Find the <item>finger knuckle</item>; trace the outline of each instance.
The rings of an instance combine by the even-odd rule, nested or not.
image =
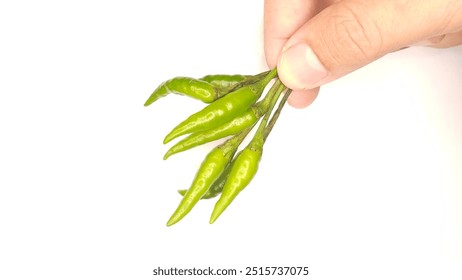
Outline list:
[[[343,62],[345,59],[359,62],[369,61],[379,56],[382,44],[381,32],[373,19],[367,16],[367,10],[356,7],[350,7],[347,5],[343,5],[337,8],[336,12],[331,18],[330,22],[331,26],[330,30],[333,30],[334,34],[331,34],[335,41],[330,44],[334,48],[333,53],[337,55]]]

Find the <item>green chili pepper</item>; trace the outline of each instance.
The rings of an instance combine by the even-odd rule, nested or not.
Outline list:
[[[264,99],[247,110],[246,112],[232,120],[215,128],[203,131],[193,133],[170,148],[164,156],[164,160],[165,160],[172,155],[195,147],[231,135],[238,133],[244,129],[253,126],[268,110],[275,93],[282,84],[279,79],[272,87]]]
[[[227,180],[223,187],[222,193],[214,208],[210,219],[210,223],[213,223],[229,205],[242,190],[250,183],[257,171],[262,154],[263,146],[263,141],[252,141],[252,144],[247,146],[236,159],[231,170]]]
[[[175,211],[167,223],[167,226],[171,226],[181,220],[194,206],[205,193],[213,182],[215,181],[224,169],[231,156],[224,153],[222,149],[215,148],[208,154],[202,163],[195,177],[191,186],[186,193]]]
[[[232,167],[228,178],[223,187],[222,193],[214,208],[210,219],[210,223],[214,223],[215,221],[231,203],[242,190],[248,185],[255,175],[258,169],[258,166],[262,156],[265,137],[266,123],[267,125],[272,109],[276,103],[280,94],[285,88],[282,84],[271,101],[270,110],[265,115],[259,126],[259,127],[252,140],[242,152],[235,160]]]
[[[224,170],[214,183],[211,186],[204,196],[203,195],[202,199],[208,199],[213,198],[221,194],[224,185],[229,175],[232,166],[234,162],[234,160],[232,160],[225,168]],[[240,151],[238,155],[241,153]]]
[[[239,134],[213,149],[206,157],[202,163],[190,187],[184,196],[179,205],[167,223],[167,226],[171,226],[181,220],[184,216],[190,212],[195,205],[207,191],[213,183],[221,174],[234,155],[239,145],[251,129],[249,129]]]
[[[222,96],[223,94],[220,89],[205,81],[195,79],[187,77],[177,77],[164,82],[158,87],[154,91],[147,100],[143,106],[148,106],[157,100],[171,93],[173,93],[188,96],[202,101],[208,103],[210,103]]]
[[[258,110],[254,107],[252,107],[242,115],[230,121],[215,128],[206,131],[193,133],[184,139],[183,139],[170,148],[164,156],[163,160],[165,160],[172,155],[192,148],[224,137],[238,133],[244,129],[253,126],[257,121],[261,117],[258,115]]]
[[[238,157],[241,152],[241,150],[235,158],[229,163],[228,164],[220,175],[213,183],[207,191],[201,198],[202,199],[210,199],[215,197],[221,194],[224,185],[229,175],[232,165],[234,162],[236,157]],[[186,189],[180,189],[182,190],[178,190],[178,193],[183,196],[184,196],[187,191]]]
[[[210,104],[200,111],[193,114],[174,128],[164,139],[164,144],[165,144],[182,135],[195,132],[202,131],[216,127],[229,121],[239,115],[243,113],[258,100],[267,84],[277,75],[276,69],[273,69],[264,79],[257,83],[240,88],[236,91],[232,92]]]
[[[258,82],[260,80],[270,72],[266,71],[256,75],[225,75],[221,74],[215,75],[208,75],[198,79],[187,77],[177,77],[166,81],[157,87],[144,104],[144,106],[148,106],[163,97],[171,93],[187,96],[200,100],[206,103],[210,103],[235,90],[242,86]]]

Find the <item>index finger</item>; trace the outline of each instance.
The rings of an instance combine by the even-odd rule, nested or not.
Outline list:
[[[265,0],[264,5],[264,47],[267,64],[271,68],[276,67],[278,59],[282,49],[286,42],[292,35],[298,29],[315,14],[318,0]]]

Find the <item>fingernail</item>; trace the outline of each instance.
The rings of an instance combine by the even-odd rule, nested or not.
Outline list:
[[[328,75],[326,68],[321,63],[318,58],[310,47],[303,43],[299,43],[290,47],[283,52],[278,64],[278,72],[279,76],[285,85],[293,89],[304,90],[313,88],[319,86],[319,82]]]

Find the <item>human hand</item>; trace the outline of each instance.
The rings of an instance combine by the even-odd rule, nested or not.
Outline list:
[[[458,0],[284,0],[265,0],[264,19],[264,43],[267,63],[271,69],[277,65],[279,76],[285,85],[293,89],[289,102],[293,107],[302,108],[312,103],[318,94],[320,86],[345,75],[391,52],[413,45],[425,45],[444,48],[462,44],[462,1]]]

